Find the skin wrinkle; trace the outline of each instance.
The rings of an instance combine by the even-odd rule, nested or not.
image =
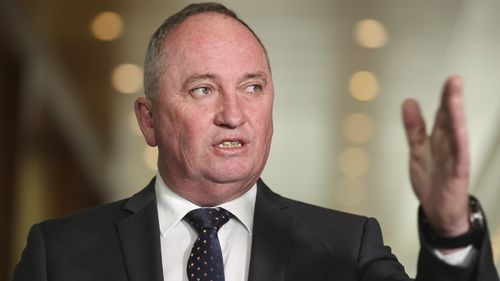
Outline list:
[[[136,103],[140,115],[148,118],[148,114],[140,113],[148,111],[152,113],[153,126],[143,128],[149,145],[158,145],[159,151],[158,171],[165,182],[173,191],[196,204],[203,206],[212,206],[238,197],[248,190],[260,177],[268,156],[273,132],[272,119],[272,108],[274,93],[271,75],[264,50],[251,32],[243,25],[233,18],[213,13],[205,13],[189,17],[167,36],[164,50],[168,61],[167,68],[161,79],[159,96],[149,104],[145,102],[145,98],[139,98]],[[228,139],[244,141],[241,148],[218,148],[220,141]],[[192,91],[199,87],[208,87],[198,95]]]

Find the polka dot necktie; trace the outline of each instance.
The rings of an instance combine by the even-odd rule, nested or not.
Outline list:
[[[220,228],[230,219],[231,214],[226,210],[222,208],[200,208],[189,212],[184,219],[193,226],[197,231],[199,236],[195,242],[188,260],[187,269],[188,281],[224,281],[224,270],[222,253],[217,233]]]

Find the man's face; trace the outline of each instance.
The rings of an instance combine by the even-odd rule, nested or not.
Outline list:
[[[215,183],[230,186],[231,190],[249,188],[260,176],[268,156],[273,131],[272,110],[274,93],[271,74],[264,51],[250,31],[234,19],[216,13],[205,13],[190,17],[178,27],[167,37],[166,52],[166,70],[161,79],[159,94],[152,107],[155,139],[159,149],[159,165],[160,173],[168,185],[182,185],[199,184],[198,188]]]

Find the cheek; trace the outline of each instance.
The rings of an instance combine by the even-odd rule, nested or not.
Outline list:
[[[273,130],[272,107],[266,105],[266,106],[260,108],[256,108],[258,109],[252,113],[256,116],[257,120],[256,120],[259,127],[259,130],[262,135],[269,139],[272,135]]]
[[[179,130],[179,136],[184,147],[183,148],[189,151],[195,152],[210,144],[210,135],[211,121],[208,113],[203,113],[192,111],[188,114],[184,115],[178,119],[177,130]]]
[[[182,123],[184,122],[177,112],[173,111],[171,108],[167,108],[161,112],[161,113],[155,121],[155,125],[157,138],[158,143],[162,143],[164,148],[170,154],[177,154],[183,141],[183,129],[184,125]]]

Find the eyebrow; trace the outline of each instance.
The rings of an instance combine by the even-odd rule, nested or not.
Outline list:
[[[219,80],[221,76],[211,73],[197,73],[192,75],[185,79],[185,80],[182,84],[183,88],[188,88],[190,84],[197,83],[195,82],[206,80]],[[267,84],[267,81],[265,73],[261,71],[257,71],[259,72],[246,73],[240,78],[238,82],[240,83],[247,80],[253,79],[260,80],[262,83]]]
[[[219,79],[219,76],[215,74],[210,73],[206,73],[200,74],[199,72],[188,77],[182,84],[183,88],[187,88],[190,84],[200,81],[205,80],[212,80]]]
[[[263,73],[265,72],[257,71],[259,72],[251,73],[246,73],[239,81],[240,83],[246,80],[253,79],[260,80],[262,83],[267,84],[267,82],[266,75]]]

